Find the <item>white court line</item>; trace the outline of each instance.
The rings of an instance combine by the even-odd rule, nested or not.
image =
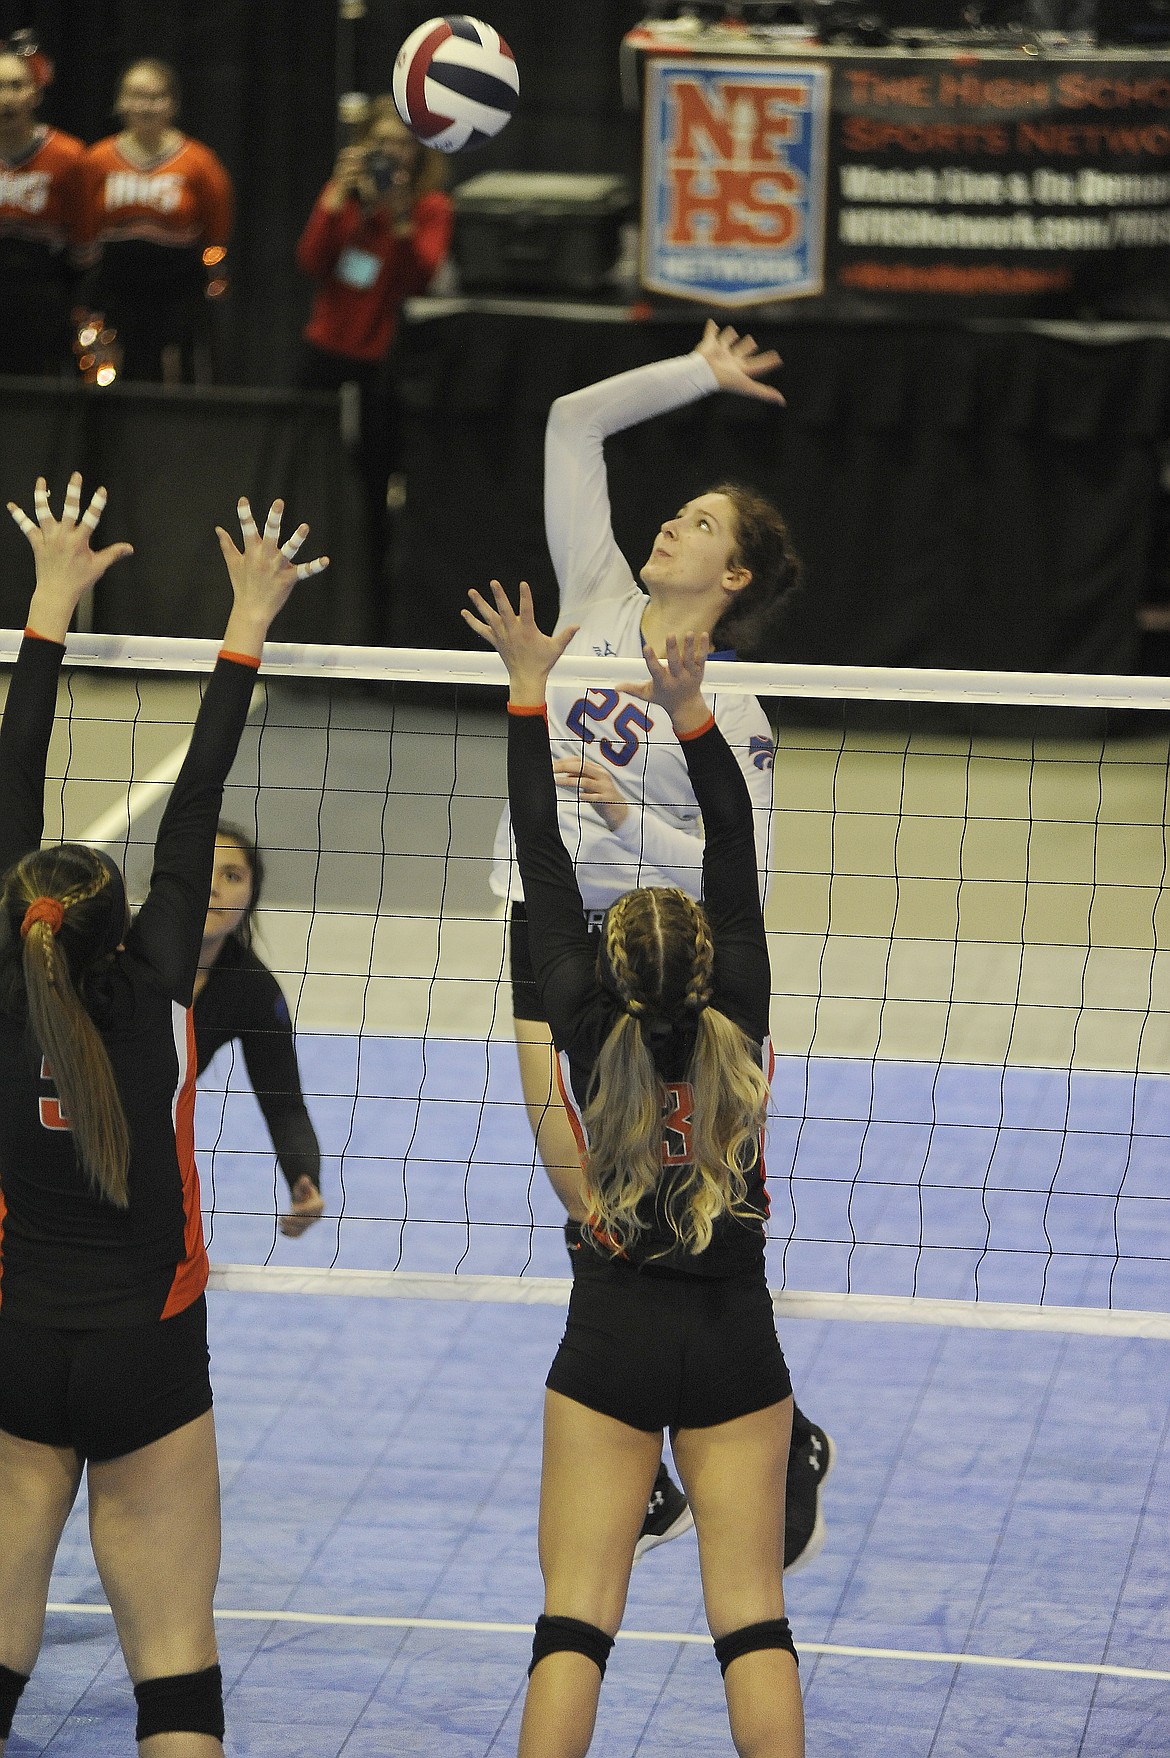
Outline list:
[[[1077,1663],[1037,1659],[801,1642],[797,1646],[802,1653],[839,1657],[1028,1670],[1126,1678],[1170,1683],[1170,1671],[1126,1667],[1100,1663]],[[217,1620],[305,1624],[315,1626],[410,1629],[510,1635],[532,1637],[532,1624],[432,1618],[253,1610],[234,1610],[215,1607]],[[697,1633],[619,1630],[618,1640],[678,1644],[709,1645],[710,1636]],[[55,1602],[47,1604],[47,1612],[111,1615],[105,1604]]]
[[[1170,1341],[1170,1314],[1143,1310],[1086,1308],[875,1295],[772,1291],[778,1317],[923,1324],[952,1327],[1125,1337]],[[309,1268],[295,1269],[277,1266],[211,1264],[209,1287],[220,1291],[371,1296],[385,1298],[422,1298],[494,1303],[563,1305],[567,1302],[571,1278]]]

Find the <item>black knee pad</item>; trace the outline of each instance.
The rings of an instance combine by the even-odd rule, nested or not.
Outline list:
[[[542,1615],[536,1621],[532,1660],[528,1672],[529,1677],[542,1659],[555,1652],[576,1652],[593,1661],[604,1678],[608,1657],[615,1640],[593,1624],[567,1617]]]
[[[221,1668],[217,1664],[198,1672],[147,1679],[133,1687],[138,1707],[136,1740],[141,1741],[158,1734],[177,1732],[205,1734],[223,1740],[225,1729]]]
[[[20,1697],[28,1681],[29,1675],[23,1675],[0,1663],[0,1741],[6,1740],[10,1735],[15,1712]]]
[[[735,1630],[715,1640],[713,1647],[724,1677],[732,1661],[748,1653],[769,1649],[781,1649],[790,1653],[799,1666],[799,1659],[794,1646],[788,1618],[766,1620]]]

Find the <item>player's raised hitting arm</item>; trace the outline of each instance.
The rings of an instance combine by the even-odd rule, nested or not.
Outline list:
[[[710,320],[692,353],[639,367],[561,397],[552,405],[546,430],[544,494],[546,536],[560,590],[560,619],[573,619],[586,601],[636,590],[633,573],[617,545],[612,529],[604,446],[606,437],[722,390],[783,404],[781,393],[764,379],[781,364],[775,350],[760,350],[752,339]]]

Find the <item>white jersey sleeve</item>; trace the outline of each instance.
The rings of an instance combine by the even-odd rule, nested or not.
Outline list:
[[[582,609],[596,599],[620,596],[637,587],[630,567],[618,548],[612,530],[603,440],[609,435],[709,395],[719,387],[714,375],[703,357],[693,353],[633,369],[558,399],[552,406],[546,430],[544,491],[546,536],[560,591],[559,625],[578,620]]]

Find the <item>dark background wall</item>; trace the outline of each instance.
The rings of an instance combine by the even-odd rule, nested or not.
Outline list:
[[[294,383],[297,338],[307,311],[309,289],[292,262],[295,241],[334,159],[338,73],[367,91],[389,90],[394,53],[410,30],[443,8],[434,0],[369,0],[366,19],[355,27],[339,26],[337,0],[0,0],[0,35],[31,26],[56,65],[57,76],[42,105],[45,118],[90,142],[115,130],[112,105],[120,69],[138,55],[157,55],[177,66],[184,88],[182,125],[223,157],[236,185],[239,218],[231,256],[232,291],[219,316],[222,377],[242,384],[279,386]],[[451,162],[454,178],[489,168],[632,169],[637,153],[636,124],[620,110],[617,45],[644,10],[638,0],[492,0],[489,17],[512,47],[523,75],[523,109],[496,143]]]
[[[225,588],[210,525],[231,520],[236,495],[284,492],[336,563],[317,594],[300,602],[286,636],[454,647],[470,640],[456,613],[469,583],[529,575],[549,616],[555,599],[541,523],[541,437],[551,398],[607,372],[692,345],[703,314],[661,313],[657,322],[593,324],[473,315],[413,325],[400,361],[408,440],[408,503],[397,532],[397,591],[388,599],[354,543],[353,480],[337,444],[335,410],[288,401],[309,291],[293,264],[294,243],[335,154],[337,85],[386,90],[397,44],[435,9],[435,0],[373,0],[353,37],[339,36],[337,0],[0,0],[0,34],[31,25],[58,66],[45,115],[89,141],[109,133],[119,68],[142,53],[171,59],[185,83],[184,125],[222,154],[240,200],[230,296],[219,315],[225,379],[254,391],[167,396],[125,384],[104,398],[68,386],[47,395],[4,388],[0,496],[28,500],[37,467],[62,478],[76,462],[112,489],[105,535],[135,540],[136,560],[116,572],[96,606],[100,627],[191,634],[217,633]],[[1064,341],[1025,330],[799,325],[779,334],[789,412],[772,424],[738,399],[720,398],[616,441],[610,449],[616,532],[634,563],[646,554],[658,520],[688,494],[729,473],[755,481],[785,509],[806,564],[809,586],[778,659],[1126,670],[1136,657],[1135,609],[1166,540],[1158,532],[1160,450],[1170,429],[1170,358],[1165,341]],[[523,107],[496,143],[451,162],[457,179],[485,168],[636,171],[638,125],[620,107],[619,39],[643,12],[642,0],[491,0],[490,16],[514,48],[522,74]],[[8,522],[0,530],[0,591],[18,590],[28,558]]]
[[[1160,440],[1170,431],[1170,336],[1119,341],[1047,334],[1040,328],[807,325],[753,331],[783,354],[784,411],[740,397],[715,396],[617,436],[606,445],[615,536],[635,569],[649,553],[659,523],[683,501],[725,477],[750,482],[782,508],[805,566],[806,583],[773,661],[1127,673],[1137,661],[1136,613],[1154,546]],[[694,346],[698,319],[588,325],[532,316],[462,314],[413,325],[406,341],[402,374],[411,473],[398,573],[409,584],[391,609],[395,644],[446,647],[474,644],[458,614],[468,588],[492,573],[507,581],[528,577],[546,624],[556,615],[556,590],[543,538],[541,443],[550,402],[578,385]]]

